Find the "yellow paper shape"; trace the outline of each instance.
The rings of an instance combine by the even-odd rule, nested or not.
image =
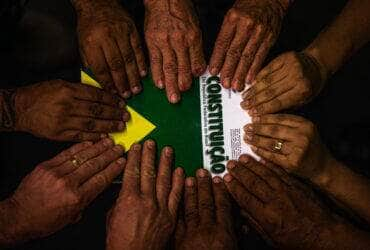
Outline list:
[[[111,133],[110,136],[116,144],[119,144],[123,146],[126,152],[128,151],[131,145],[142,140],[146,136],[154,130],[157,127],[149,121],[138,113],[133,109],[127,105],[127,109],[131,116],[131,119],[126,124],[126,128],[123,132]],[[83,71],[81,71],[81,82],[98,88],[101,88],[100,84]]]

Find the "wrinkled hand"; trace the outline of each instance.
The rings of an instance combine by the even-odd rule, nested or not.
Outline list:
[[[15,100],[16,114],[16,130],[32,133],[37,136],[60,141],[83,141],[87,140],[96,141],[103,137],[108,133],[122,131],[125,127],[125,123],[130,117],[128,112],[124,110],[125,104],[121,99],[111,94],[97,88],[88,86],[81,84],[74,84],[61,80],[53,80],[17,89]]]
[[[151,140],[144,142],[143,150],[139,144],[134,144],[128,154],[128,158],[123,179],[123,185],[119,197],[111,211],[107,224],[107,250],[128,249],[164,249],[174,230],[176,222],[178,206],[181,199],[182,191],[184,183],[184,173],[182,169],[178,167],[171,175],[171,166],[173,159],[173,152],[171,148],[167,147],[163,149],[159,163],[158,172],[156,175],[155,158],[155,143]]]
[[[75,222],[80,218],[83,211],[113,180],[122,170],[125,160],[119,157],[123,154],[123,149],[119,146],[114,146],[112,140],[108,139],[104,139],[94,145],[90,142],[86,142],[75,145],[48,161],[42,163],[37,166],[34,171],[24,178],[12,197],[9,199],[15,212],[14,220],[11,227],[16,227],[12,232],[11,239],[17,242],[23,241],[46,236],[55,232],[67,225]]]
[[[307,120],[301,117],[290,115],[277,114],[275,115],[267,115],[259,117],[253,119],[253,123],[245,126],[245,141],[252,146],[252,150],[257,154],[266,159],[284,168],[286,171],[300,175],[302,177],[310,178],[319,174],[322,168],[331,157],[328,151],[321,142],[318,132],[314,124]],[[283,143],[280,150],[274,149],[278,142]]]
[[[117,93],[125,98],[130,97],[132,93],[137,94],[141,91],[140,76],[144,77],[146,74],[145,58],[140,43],[140,38],[133,21],[129,15],[118,2],[117,0],[73,0],[77,11],[78,23],[78,32],[81,56],[84,62],[85,66],[91,68],[95,76],[102,84],[105,89]]]
[[[279,56],[268,65],[257,75],[256,80],[248,90],[243,95],[243,101],[241,105],[244,109],[249,110],[249,114],[253,116],[274,113],[286,109],[298,106],[308,102],[318,95],[324,86],[327,77],[324,73],[322,66],[311,55],[304,53],[289,52]]]
[[[220,32],[218,36],[210,62],[210,71],[212,75],[221,74],[221,82],[225,88],[231,88],[235,90],[242,91],[246,84],[250,84],[253,80],[258,72],[270,48],[276,40],[280,32],[282,20],[288,7],[288,1],[280,0],[237,0],[224,19]]]
[[[326,244],[319,239],[324,232],[332,226],[336,222],[327,209],[323,207],[319,201],[307,187],[302,185],[296,180],[291,177],[280,167],[269,164],[265,166],[257,162],[250,157],[244,155],[240,157],[239,162],[233,161],[229,161],[228,166],[229,174],[225,175],[224,180],[227,188],[236,201],[243,210],[246,217],[257,230],[270,238],[275,245],[280,249],[325,249],[319,244]]]
[[[157,87],[166,89],[168,100],[172,103],[176,103],[180,101],[180,93],[189,89],[192,83],[192,76],[200,76],[206,69],[202,45],[202,37],[197,18],[190,0],[168,0],[164,1],[152,0],[146,0],[145,33],[146,41],[149,52],[151,68],[154,82]]]
[[[203,250],[213,249],[226,250],[237,249],[237,245],[236,238],[234,234],[233,223],[231,212],[231,204],[229,196],[223,183],[221,177],[215,177],[212,182],[209,172],[203,169],[197,171],[196,181],[193,177],[186,178],[185,187],[184,216],[180,216],[176,231],[175,238],[176,249],[187,250],[192,250],[196,249]]]

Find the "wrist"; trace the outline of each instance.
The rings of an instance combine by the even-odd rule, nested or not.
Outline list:
[[[328,78],[332,75],[332,71],[329,66],[329,65],[326,64],[324,59],[323,57],[323,53],[322,53],[320,48],[312,44],[310,45],[302,51],[304,53],[315,61],[320,72],[321,78],[324,83],[326,82]]]
[[[329,154],[328,153],[328,157],[325,158],[322,163],[320,171],[315,175],[313,175],[310,179],[310,181],[322,189],[326,190],[331,184],[335,175],[332,173],[335,172],[339,164],[337,160]]]

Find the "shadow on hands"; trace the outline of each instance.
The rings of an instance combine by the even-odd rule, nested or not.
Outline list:
[[[182,193],[184,182],[184,173],[182,169],[178,168],[172,173],[171,169],[173,158],[173,150],[167,147],[162,150],[157,174],[155,164],[155,152],[156,150],[154,141],[149,140],[144,143],[143,147],[139,144],[134,144],[128,153],[128,158],[124,173],[122,188],[116,203],[109,214],[107,220],[107,250],[128,249],[164,249],[172,234],[175,228],[177,217],[177,212]]]
[[[221,81],[224,87],[239,91],[243,90],[246,84],[250,84],[254,79],[260,68],[270,48],[276,40],[280,32],[282,20],[288,7],[286,3],[284,5],[281,0],[237,0],[224,19],[221,29],[215,44],[213,53],[210,62],[210,71],[212,75],[221,74]]]
[[[180,216],[176,230],[175,239],[176,249],[187,250],[202,249],[206,250],[211,249],[237,249],[237,241],[234,234],[233,223],[231,212],[231,204],[229,196],[221,178],[217,177],[212,180],[208,171],[204,169],[198,170],[196,180],[192,177],[186,178],[184,202],[184,210],[182,216]]]

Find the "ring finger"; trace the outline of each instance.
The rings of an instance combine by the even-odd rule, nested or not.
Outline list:
[[[258,148],[262,148],[278,154],[288,155],[288,154],[292,153],[291,143],[284,141],[279,140],[252,134],[246,133],[248,134],[245,134],[244,138],[247,143],[252,145]]]

